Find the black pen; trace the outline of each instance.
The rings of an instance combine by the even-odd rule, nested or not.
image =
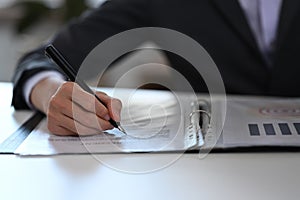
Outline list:
[[[52,45],[48,45],[45,49],[45,51],[46,55],[54,61],[62,70],[65,74],[70,80],[71,81],[76,82],[82,89],[91,94],[101,103],[104,105],[105,105],[102,101],[93,91],[86,83],[77,76],[77,78],[73,67],[72,67],[58,50]],[[126,132],[122,127],[119,122],[114,121],[113,119],[109,119],[110,124],[114,126],[114,127],[118,129],[125,134],[126,134]]]

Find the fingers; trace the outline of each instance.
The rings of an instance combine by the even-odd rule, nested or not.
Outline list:
[[[108,120],[110,119],[109,113],[107,108],[92,95],[85,91],[76,84],[75,83],[72,96],[69,96],[70,99],[79,106],[81,107],[88,112],[94,113],[99,117],[103,119]]]
[[[48,122],[52,122],[50,123],[48,123],[48,128],[53,134],[60,135],[75,135],[73,136],[79,135],[84,136],[89,135],[93,135],[98,134],[103,132],[99,129],[96,129],[85,125],[70,118],[66,116],[62,115],[57,116],[49,115],[48,118]],[[111,125],[107,122],[105,122],[107,127],[110,127],[111,129]],[[64,123],[62,124],[61,122],[63,121]]]
[[[122,107],[122,103],[119,99],[113,98],[109,96],[104,93],[100,92],[96,92],[97,96],[102,100],[108,110],[109,116],[114,120],[117,122],[120,122],[121,118],[120,114],[121,112]]]
[[[58,125],[54,125],[53,123],[48,123],[48,129],[51,130],[52,133],[59,136],[77,136],[79,135],[75,132],[73,132],[65,128]]]
[[[90,135],[100,133],[104,130],[111,129],[114,127],[107,121],[112,118],[116,121],[120,119],[121,102],[118,100],[112,98],[103,93],[97,93],[105,105],[96,100],[94,96],[82,90],[77,84],[71,82],[67,82],[62,84],[53,96],[51,97],[47,111],[48,123],[48,129],[53,133],[57,135]]]

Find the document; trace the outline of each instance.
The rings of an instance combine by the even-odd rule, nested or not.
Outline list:
[[[229,99],[227,105],[227,110],[225,123],[222,134],[217,144],[214,148],[243,147],[267,146],[290,147],[300,147],[300,99],[284,99],[262,98],[241,98],[239,99]]]
[[[154,93],[143,91],[133,95],[126,93],[127,97],[118,96],[123,100],[122,125],[128,134],[126,135],[116,129],[105,131],[92,136],[78,137],[66,137],[51,135],[46,127],[46,121],[44,121],[38,126],[18,148],[15,153],[22,155],[45,155],[68,154],[103,153],[159,152],[183,152],[187,150],[196,150],[221,149],[245,147],[300,147],[300,99],[285,99],[253,97],[227,97],[227,113],[218,113],[217,116],[225,115],[225,121],[220,135],[210,129],[204,129],[204,127],[211,127],[204,123],[210,123],[213,127],[221,124],[220,120],[212,122],[208,120],[204,120],[203,113],[196,118],[190,117],[195,115],[191,115],[194,111],[204,109],[205,113],[209,115],[211,111],[211,106],[225,103],[213,98],[214,104],[212,104],[207,96],[200,96],[195,99],[191,96],[184,94],[179,97],[169,92],[155,92],[155,96],[160,98],[153,98]],[[203,99],[208,103],[207,107],[202,105]],[[222,109],[214,109],[218,112]]]
[[[185,108],[190,106],[190,101],[189,97],[184,97],[186,104],[184,105],[178,102],[178,98],[171,93],[167,92],[155,92],[155,96],[160,98],[153,98],[153,93],[143,90],[133,94],[118,94],[119,98],[123,100],[122,118],[121,122],[127,133],[127,135],[116,129],[100,132],[95,135],[90,136],[78,137],[69,136],[67,137],[57,136],[50,134],[45,120],[38,126],[18,148],[15,153],[22,155],[44,155],[67,154],[102,153],[119,153],[142,152],[156,152],[183,151],[187,150],[184,140],[185,134],[184,127],[186,127],[185,120],[186,113]]]

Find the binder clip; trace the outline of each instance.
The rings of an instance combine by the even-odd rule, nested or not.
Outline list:
[[[196,118],[196,114],[205,114],[208,118],[208,127],[210,127],[211,116],[209,112],[205,110],[202,110],[198,109],[200,110],[195,110],[190,113],[189,118],[190,123],[188,127],[187,126],[187,131],[185,137],[185,144],[186,148],[190,148],[194,147],[198,148],[203,146],[205,144],[204,139],[206,131],[205,129],[204,131],[203,124],[201,128],[199,124],[200,120],[200,115],[197,117]],[[204,132],[204,136],[203,134]]]

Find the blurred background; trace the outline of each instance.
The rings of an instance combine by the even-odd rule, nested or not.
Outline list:
[[[46,41],[58,31],[58,29],[71,19],[77,17],[88,9],[93,9],[101,5],[106,0],[0,0],[0,82],[7,82],[11,81],[16,65],[20,57],[25,53],[37,47]],[[169,65],[164,56],[160,52],[153,50],[144,50],[137,53],[134,53],[109,68],[102,77],[100,85],[112,87],[119,81],[120,75],[126,75],[119,87],[134,88],[139,87],[145,83],[147,84],[143,88],[159,89],[161,87],[151,83],[160,83],[162,82],[170,87],[181,87],[181,85],[171,80],[174,79],[174,75],[167,66],[161,66],[153,70],[152,67],[147,67],[142,71],[129,74],[127,72],[135,66],[139,66],[145,63],[159,63],[165,65]],[[93,79],[89,84],[98,84],[98,79]],[[155,44],[143,44],[146,46],[152,46]]]
[[[0,81],[10,81],[12,77],[18,59],[26,52],[36,47],[48,39],[68,20],[81,14],[85,9],[92,9],[100,5],[105,0],[0,0]]]

